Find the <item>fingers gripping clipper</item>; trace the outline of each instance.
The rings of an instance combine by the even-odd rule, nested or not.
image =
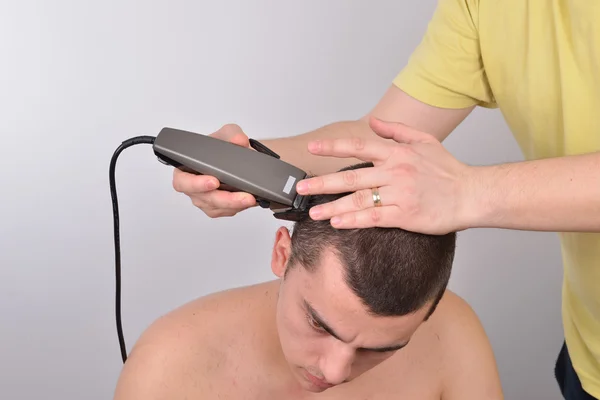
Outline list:
[[[250,138],[250,144],[253,150],[209,136],[171,128],[163,128],[154,140],[153,149],[160,162],[191,173],[214,176],[221,182],[219,189],[234,192],[242,191],[252,194],[262,208],[268,208],[274,212],[274,217],[281,220],[296,221],[307,214],[307,204],[308,196],[299,195],[296,191],[296,183],[307,176],[306,172],[280,159],[280,156],[256,140]]]

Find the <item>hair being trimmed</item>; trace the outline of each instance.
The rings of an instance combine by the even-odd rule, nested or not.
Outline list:
[[[426,318],[434,311],[445,291],[450,277],[455,251],[456,232],[443,235],[431,235],[412,232],[397,228],[385,228],[337,229],[331,226],[330,220],[316,221],[308,215],[295,223],[292,232],[291,256],[288,264],[292,268],[298,265],[312,272],[319,263],[325,250],[333,251],[343,265],[346,284],[350,287],[372,314],[383,316],[400,316],[415,312],[428,302],[433,300],[433,304]],[[335,200],[352,193],[315,195],[309,199],[309,207]],[[342,169],[341,171],[369,167],[373,167],[373,163],[363,163]]]

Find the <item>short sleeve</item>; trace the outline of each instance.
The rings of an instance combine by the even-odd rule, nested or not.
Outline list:
[[[478,28],[478,0],[439,0],[424,37],[409,59],[407,64],[393,80],[394,84],[409,95],[429,105],[444,108],[464,108],[475,105],[490,108],[497,108],[487,79],[481,55]]]

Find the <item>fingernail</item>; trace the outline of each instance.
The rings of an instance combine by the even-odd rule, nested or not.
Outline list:
[[[309,212],[311,217],[313,218],[317,218],[321,216],[322,212],[322,210],[318,207],[312,207]]]
[[[253,204],[254,202],[253,198],[246,196],[245,196],[242,201],[242,204],[245,206],[249,206]]]
[[[334,225],[339,225],[341,222],[341,218],[337,216],[331,219],[331,224]]]
[[[208,190],[212,190],[216,188],[217,187],[217,183],[213,180],[210,180],[206,185]]]
[[[296,187],[297,192],[301,194],[305,193],[308,189],[308,185],[307,182],[302,181],[298,183]]]

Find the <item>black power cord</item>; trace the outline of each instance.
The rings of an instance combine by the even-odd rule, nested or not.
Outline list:
[[[110,188],[113,208],[114,230],[115,262],[116,285],[115,294],[115,307],[117,331],[119,342],[123,363],[127,361],[127,352],[124,339],[121,320],[121,268],[119,222],[119,216],[117,195],[115,179],[115,170],[117,159],[121,152],[125,149],[134,145],[141,144],[154,144],[155,137],[149,136],[139,136],[123,141],[115,151],[111,160],[109,170]]]

